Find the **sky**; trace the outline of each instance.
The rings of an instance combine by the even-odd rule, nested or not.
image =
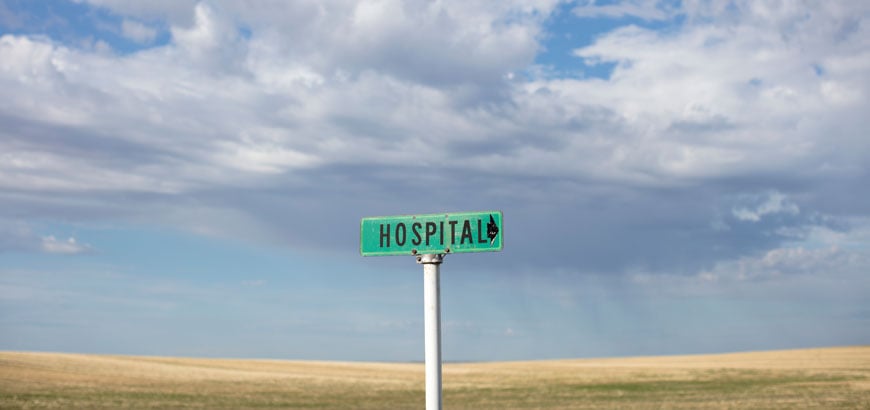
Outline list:
[[[0,349],[175,356],[420,362],[423,358],[423,271],[411,256],[361,257],[358,226],[362,217],[488,210],[504,212],[502,252],[447,255],[441,269],[443,359],[450,362],[682,354],[870,344],[870,3],[859,1],[627,1],[487,0],[460,1],[0,0]]]

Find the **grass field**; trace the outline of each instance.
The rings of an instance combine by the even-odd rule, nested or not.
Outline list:
[[[870,346],[713,355],[583,360],[446,364],[443,373],[445,409],[516,408],[675,408],[692,409],[715,408],[791,409],[795,408],[870,409]],[[195,359],[37,353],[0,352],[0,409],[29,408],[355,408],[392,409],[424,407],[423,364]]]

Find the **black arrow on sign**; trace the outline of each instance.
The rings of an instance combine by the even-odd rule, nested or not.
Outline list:
[[[487,224],[487,236],[490,240],[490,244],[493,244],[499,232],[499,228],[498,228],[494,219],[492,215],[490,215],[490,220]]]

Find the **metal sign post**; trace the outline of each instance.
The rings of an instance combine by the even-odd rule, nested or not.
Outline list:
[[[417,257],[417,263],[423,264],[424,280],[424,308],[425,370],[426,410],[441,410],[442,406],[441,340],[440,295],[440,265],[444,259],[442,254],[425,254]]]
[[[405,255],[414,255],[418,264],[422,264],[424,273],[424,321],[426,410],[442,410],[442,381],[440,297],[440,266],[445,255],[449,253],[482,252],[502,251],[503,245],[503,217],[500,211],[473,212],[377,217],[362,218],[360,225],[360,252],[362,256]]]

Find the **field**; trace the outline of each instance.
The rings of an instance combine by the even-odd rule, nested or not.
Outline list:
[[[443,374],[445,409],[515,408],[671,408],[692,409],[717,408],[790,409],[795,408],[870,409],[870,346],[713,355],[554,361],[445,364]],[[39,353],[0,352],[0,408],[351,408],[392,409],[424,407],[423,364],[197,359]]]

